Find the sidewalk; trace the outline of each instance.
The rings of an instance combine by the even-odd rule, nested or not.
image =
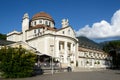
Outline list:
[[[73,69],[72,67],[72,72],[87,72],[94,71],[98,71],[107,70],[105,69],[101,68],[103,69],[99,68],[88,68],[78,67],[74,67]],[[63,73],[68,72],[67,69],[63,69],[61,70],[53,70],[54,74],[57,73]],[[52,70],[48,69],[50,70],[45,70],[43,74],[52,74]]]
[[[96,71],[107,70],[103,68],[102,69],[100,68],[87,68],[79,67],[75,67],[73,71],[74,72],[79,72],[92,71]]]

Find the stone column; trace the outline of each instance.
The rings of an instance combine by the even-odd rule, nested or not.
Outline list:
[[[67,46],[67,42],[64,42],[64,63],[67,63],[67,49],[68,51]]]
[[[58,44],[60,45],[60,49],[62,52],[63,48],[63,45],[62,44]]]
[[[76,66],[76,62],[78,59],[78,43],[76,41],[74,48],[74,66]]]
[[[55,42],[55,57],[57,57],[58,59],[60,51],[59,50],[59,41],[57,39]]]
[[[69,52],[70,56],[69,59],[70,57],[69,62],[70,63],[72,59],[73,62],[73,43],[71,43],[70,46],[70,54]]]

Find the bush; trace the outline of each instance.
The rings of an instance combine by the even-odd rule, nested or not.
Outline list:
[[[7,78],[17,78],[24,77],[28,77],[32,75],[31,73],[33,72],[33,68],[35,61],[36,55],[31,52],[26,50],[21,47],[17,48],[9,48],[3,47],[5,48],[0,49],[0,70],[2,73],[2,75],[0,76]]]

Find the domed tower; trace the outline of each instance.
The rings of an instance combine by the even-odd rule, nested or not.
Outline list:
[[[48,14],[44,12],[42,12],[35,14],[32,18],[30,24],[31,27],[35,27],[37,25],[44,25],[48,27],[54,28],[55,23],[51,16]]]

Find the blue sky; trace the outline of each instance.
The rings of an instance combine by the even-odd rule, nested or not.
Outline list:
[[[14,30],[22,31],[21,30],[21,23],[23,15],[23,14],[27,12],[29,15],[31,19],[33,15],[39,12],[43,11],[51,15],[55,21],[56,25],[54,25],[58,28],[62,27],[61,26],[61,21],[64,17],[65,18],[69,19],[69,23],[76,32],[79,37],[79,35],[81,36],[83,35],[89,38],[99,42],[100,41],[116,39],[119,39],[120,35],[118,35],[120,31],[118,30],[120,26],[120,25],[116,27],[118,33],[114,34],[104,35],[103,37],[103,34],[107,34],[109,33],[116,32],[116,30],[109,32],[104,32],[109,30],[107,30],[108,25],[110,25],[110,30],[114,29],[115,28],[111,28],[115,22],[115,20],[118,24],[120,20],[119,16],[120,12],[119,10],[120,8],[120,0],[0,0],[0,33],[1,33],[5,34]],[[100,29],[99,33],[97,33],[97,31],[101,25],[102,27],[106,26],[105,27],[106,30]],[[92,35],[96,33],[96,35]],[[96,32],[93,31],[96,30]],[[116,14],[117,16],[115,16]],[[117,17],[117,19],[115,18]],[[104,24],[102,25],[100,24]],[[96,24],[97,23],[99,24]]]

